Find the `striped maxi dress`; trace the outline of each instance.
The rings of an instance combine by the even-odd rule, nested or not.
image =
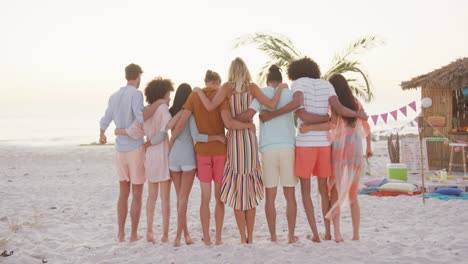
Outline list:
[[[254,131],[250,129],[229,129],[227,136],[227,159],[224,170],[221,193],[221,201],[236,210],[247,210],[255,208],[264,197],[264,187],[261,176],[262,172],[258,154],[258,145],[256,136]],[[229,102],[232,115],[235,116],[247,110],[252,100],[250,93],[233,93]]]

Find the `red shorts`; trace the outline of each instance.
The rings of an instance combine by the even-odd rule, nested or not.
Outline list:
[[[324,147],[295,147],[295,176],[303,178],[309,178],[315,176],[322,178],[327,178],[332,175],[331,156],[331,146]]]
[[[223,176],[224,171],[224,167],[226,160],[226,156],[197,156],[197,176],[200,181],[206,183],[211,183],[212,179],[216,183],[221,184]]]

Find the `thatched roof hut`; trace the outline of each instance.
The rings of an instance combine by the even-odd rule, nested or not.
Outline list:
[[[428,108],[422,109],[424,120],[420,125],[423,129],[423,136],[426,138],[443,136],[448,138],[452,141],[462,140],[463,141],[468,141],[468,97],[463,94],[464,87],[468,87],[468,58],[461,58],[445,66],[431,72],[401,83],[402,90],[421,88],[421,98],[428,97],[432,99],[432,106]],[[440,143],[431,143],[427,146],[429,166],[433,168],[448,168],[450,153],[448,147]],[[461,157],[458,157],[456,161],[461,164]]]
[[[430,89],[459,89],[464,86],[468,85],[468,57],[459,59],[445,66],[435,70],[429,73],[416,77],[408,81],[401,82],[401,86],[403,90],[411,89],[415,89],[419,87],[422,87]]]

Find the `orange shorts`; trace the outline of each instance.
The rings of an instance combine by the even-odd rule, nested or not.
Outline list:
[[[145,151],[143,146],[141,146],[134,150],[126,152],[116,152],[116,163],[117,173],[119,177],[119,181],[125,181],[130,182],[133,184],[144,184],[146,180],[144,163],[145,161]]]
[[[315,176],[322,178],[327,178],[332,175],[331,156],[331,146],[324,147],[295,147],[295,176],[303,178],[309,178]]]

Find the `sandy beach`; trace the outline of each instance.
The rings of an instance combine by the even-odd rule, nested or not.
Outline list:
[[[222,4],[218,0],[180,1],[79,0],[15,1],[0,0],[0,26],[3,38],[0,44],[0,122],[3,126],[0,135],[0,264],[108,263],[209,264],[291,263],[400,264],[468,264],[468,111],[468,47],[467,20],[468,0],[450,1],[444,5],[440,0],[352,1],[258,0]],[[358,198],[360,209],[360,241],[354,241],[349,204],[346,200],[341,208],[340,229],[344,242],[324,241],[325,227],[316,177],[311,180],[311,194],[321,244],[308,239],[312,234],[303,205],[300,183],[294,188],[297,204],[296,243],[289,245],[286,203],[281,185],[276,191],[276,242],[271,242],[265,211],[265,199],[257,206],[253,236],[249,233],[248,244],[242,244],[233,209],[226,205],[221,245],[204,246],[200,219],[201,187],[197,177],[194,181],[188,204],[186,218],[193,244],[187,246],[183,235],[179,247],[174,247],[177,227],[177,203],[175,187],[171,186],[169,242],[160,242],[163,231],[161,200],[157,199],[153,225],[154,244],[146,242],[148,183],[144,185],[137,241],[130,243],[132,194],[129,198],[124,242],[118,243],[117,205],[120,187],[115,161],[115,142],[119,142],[121,172],[137,159],[139,142],[115,135],[116,129],[129,128],[135,119],[144,124],[145,140],[158,138],[164,132],[174,140],[172,156],[166,153],[166,142],[152,148],[163,156],[148,156],[147,164],[155,165],[147,178],[168,177],[157,171],[167,164],[173,167],[193,165],[192,140],[199,142],[218,140],[228,130],[228,165],[222,199],[241,209],[249,209],[257,200],[259,182],[255,151],[271,151],[265,163],[280,174],[285,185],[294,178],[284,172],[293,154],[279,148],[302,146],[294,173],[307,177],[311,172],[325,176],[329,173],[327,148],[315,148],[334,142],[332,161],[345,174],[338,186],[355,191],[360,151],[358,136],[370,135],[374,157],[364,162]],[[227,152],[214,142],[196,149],[207,172],[200,175],[218,179],[218,160]],[[216,243],[214,185],[212,189],[210,228],[211,242]],[[225,117],[226,109],[236,121],[252,121],[256,128],[257,141],[245,125]],[[196,127],[182,126],[180,122],[191,117],[195,119]],[[370,130],[350,117],[364,118],[365,111]],[[386,184],[386,188],[367,188],[364,183]],[[164,206],[167,215],[167,188],[163,188]],[[264,125],[260,123],[277,115],[277,121]],[[251,232],[251,213],[245,212],[247,223]],[[156,107],[159,98],[167,102],[168,113],[165,105]],[[307,213],[311,219],[310,205],[306,199]],[[367,148],[362,148],[363,154],[371,156]],[[293,130],[292,112],[297,119]],[[335,129],[327,137],[325,130]],[[167,217],[163,224],[167,233]],[[277,113],[264,114],[267,109]]]
[[[468,258],[468,213],[466,201],[442,201],[431,199],[422,207],[421,198],[404,196],[383,198],[360,195],[361,213],[361,242],[351,242],[351,221],[348,208],[343,208],[342,229],[346,241],[340,245],[329,240],[316,245],[305,238],[310,233],[297,187],[296,194],[298,201],[298,216],[296,233],[299,237],[299,242],[293,245],[286,244],[287,226],[285,216],[285,203],[280,190],[277,201],[277,230],[279,237],[278,243],[270,243],[263,203],[257,208],[254,245],[240,245],[236,226],[232,210],[227,208],[223,233],[224,245],[207,247],[201,242],[201,230],[198,213],[200,194],[198,182],[194,184],[188,210],[188,221],[192,236],[197,242],[193,245],[174,248],[171,243],[148,244],[144,239],[133,243],[116,243],[116,201],[118,190],[113,161],[114,150],[112,146],[64,147],[27,147],[1,146],[0,151],[0,187],[1,200],[0,221],[0,250],[15,251],[13,256],[0,258],[1,263],[39,263],[43,260],[53,263],[242,263],[306,263],[315,262],[338,263],[446,263],[451,262],[464,263]],[[385,143],[376,143],[375,148],[376,156],[371,161],[371,176],[384,175],[387,161]],[[175,198],[173,190],[172,200],[170,240],[174,238],[176,221]],[[159,235],[161,231],[160,207],[158,200],[155,227],[155,232]],[[144,206],[140,227],[140,235],[144,235],[146,223]],[[319,230],[323,232],[322,215],[316,207]],[[318,205],[317,194],[314,190],[314,203]],[[210,228],[214,236],[214,222]]]

